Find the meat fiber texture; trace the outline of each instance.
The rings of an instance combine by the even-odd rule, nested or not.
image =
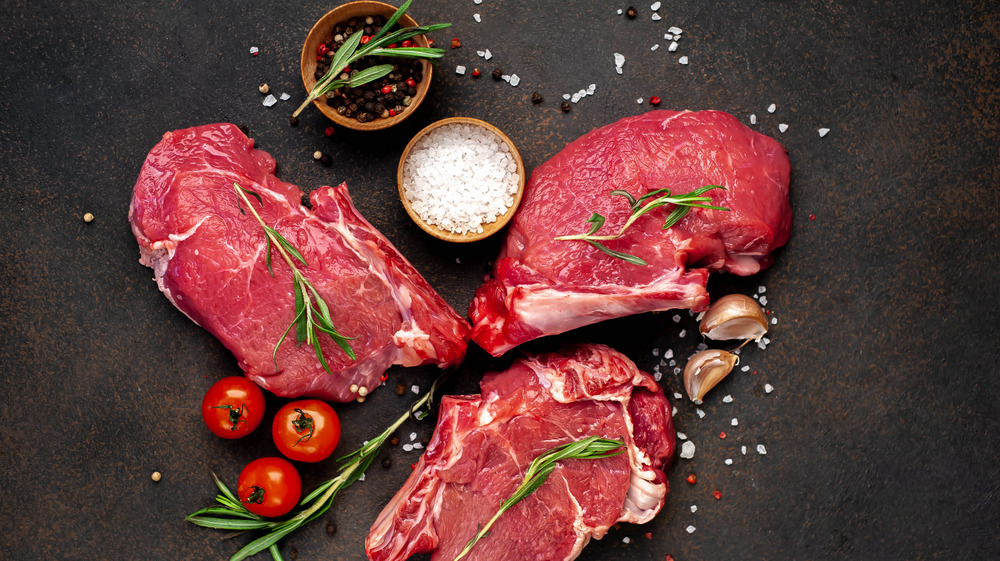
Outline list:
[[[345,185],[318,188],[309,195],[311,209],[301,204],[303,194],[296,186],[275,178],[276,161],[267,153],[253,148],[254,142],[232,124],[213,124],[170,132],[149,152],[134,189],[129,218],[141,251],[141,263],[153,268],[159,288],[178,309],[218,338],[234,354],[247,377],[279,396],[310,396],[342,402],[357,398],[359,387],[371,392],[391,365],[411,366],[430,363],[443,367],[459,363],[466,352],[469,327],[405,259],[354,207]],[[263,204],[249,197],[258,213],[302,254],[309,266],[296,265],[329,306],[334,325],[349,341],[358,360],[352,361],[325,333],[318,336],[332,375],[323,370],[311,345],[296,346],[294,328],[278,350],[276,369],[271,350],[296,315],[291,271],[276,250],[272,250],[273,278],[265,265],[266,239],[262,228],[249,211],[242,215],[232,183],[259,194]]]
[[[533,493],[504,513],[466,558],[470,561],[564,561],[576,558],[591,538],[599,539],[617,522],[646,523],[662,508],[669,487],[663,471],[674,453],[675,437],[669,403],[654,380],[623,355],[603,345],[585,344],[557,353],[539,355],[518,360],[507,371],[485,375],[479,395],[449,396],[442,398],[436,432],[412,474],[376,520],[366,540],[366,552],[372,561],[401,561],[415,554],[432,551],[431,560],[452,560],[519,485],[531,460],[553,447],[592,436],[624,439],[627,453],[598,460],[566,460],[558,463],[546,482]]]
[[[780,143],[746,127],[730,114],[714,111],[691,112],[654,111],[599,128],[578,139],[533,171],[491,277],[478,289],[469,311],[475,341],[495,357],[524,342],[608,319],[645,312],[676,308],[705,309],[710,301],[705,285],[710,271],[725,271],[739,275],[755,274],[772,263],[774,250],[787,242],[791,225],[789,186],[790,162]],[[624,190],[636,197],[661,188],[670,188],[673,194],[686,193],[707,185],[721,185],[728,190],[711,190],[713,205],[727,207],[729,211],[694,209],[673,228],[661,229],[673,205],[664,206],[639,217],[622,238],[604,243],[611,249],[642,257],[649,266],[635,265],[606,254],[584,241],[555,241],[558,236],[588,232],[594,211],[608,219],[599,234],[617,233],[631,214],[626,198],[609,194],[613,190]]]

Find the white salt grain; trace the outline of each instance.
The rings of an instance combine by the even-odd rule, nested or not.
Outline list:
[[[749,365],[744,365],[741,369],[742,372],[748,372],[750,369]]]
[[[705,413],[702,409],[698,408],[697,407],[696,412],[699,418],[704,418],[706,414]]]
[[[519,76],[515,75],[517,74],[511,74],[509,82],[511,86],[515,87],[519,84],[520,80]]]
[[[409,438],[411,442],[416,440],[418,435],[417,434],[416,432],[411,432],[409,436]]]
[[[486,60],[490,60],[492,57],[493,56],[490,50],[489,49],[485,49],[485,51],[483,57]]]
[[[664,358],[669,359],[673,358],[674,357],[674,353],[672,349],[668,349],[664,354]]]
[[[423,448],[423,444],[418,442],[413,444],[413,448],[414,450],[418,450]]]
[[[427,411],[422,410],[417,412],[416,412],[414,416],[416,420],[421,420],[427,417],[428,415]]]
[[[671,34],[668,33],[664,34],[663,38],[667,40],[673,40],[674,38],[675,37]]]
[[[682,329],[679,333],[679,337],[682,338],[686,336],[686,329]]]
[[[650,9],[653,11],[657,11],[661,6],[661,1],[657,1],[652,4],[651,3]]]
[[[731,424],[733,426],[738,426],[738,419],[734,417],[733,419],[732,417]]]
[[[767,297],[765,296],[761,296],[759,300],[761,306],[766,306],[767,304]]]
[[[481,17],[479,13],[475,13],[473,16],[474,20],[478,23],[482,22],[481,21]]]
[[[675,405],[674,407],[673,405],[672,410],[672,416],[676,416],[678,412],[678,411]]]
[[[818,134],[821,138],[826,136],[830,131],[830,129],[826,128],[822,128],[818,129]]]
[[[675,375],[679,375],[681,371],[681,369],[680,367],[676,367],[675,369],[674,367],[674,373]]]
[[[678,46],[678,44],[676,41],[672,41],[668,47],[668,51],[671,52],[675,52]]]
[[[762,455],[766,455],[767,452],[765,446],[762,444],[758,444],[756,448],[757,452]]]
[[[672,319],[675,323],[679,323],[681,319],[681,316],[675,314],[672,318]]]
[[[363,482],[365,479],[365,474],[363,473],[359,476],[358,480]]]
[[[466,67],[461,65],[457,65],[455,70],[456,74],[460,75],[464,75],[466,71]]]
[[[686,434],[681,432],[677,432],[677,438],[681,440],[687,440],[687,438]]]
[[[730,458],[728,458],[724,461],[725,465],[731,465],[733,464],[733,460]]]
[[[770,384],[765,384],[764,389],[767,394],[771,393],[774,389],[772,385]]]
[[[409,452],[413,450],[413,445],[411,444],[404,444],[402,447],[402,448],[405,452]]]
[[[501,79],[508,83],[510,82],[511,76],[509,75],[501,75]]]
[[[286,93],[282,93],[281,95],[280,93],[279,99],[282,101],[287,101],[291,97],[290,95]]]
[[[686,529],[687,533],[691,534],[695,532],[696,531],[696,527],[692,525],[689,525]]]
[[[672,396],[676,399],[682,399],[683,397],[683,395],[682,394],[678,392],[674,392]]]
[[[482,3],[482,0],[473,0],[474,4],[479,5]]]
[[[276,104],[277,102],[277,98],[273,95],[268,94],[263,101],[263,105],[266,107],[270,107]]]
[[[771,323],[772,325],[776,325],[777,323],[777,319],[776,317],[772,317],[771,319]]]
[[[690,511],[693,513],[697,512],[698,508],[697,505],[692,504],[690,507]]]
[[[260,52],[259,51],[258,47],[254,46],[253,46],[251,47],[250,47],[249,51],[251,55],[256,55]]]
[[[742,455],[746,455],[747,449],[748,448],[744,445],[745,446],[741,446],[741,451]]]
[[[569,100],[571,99],[571,95],[569,94],[563,94],[563,99],[565,100]]]
[[[415,213],[428,223],[450,232],[460,234],[482,231],[482,225],[494,222],[509,209],[518,188],[519,178],[517,167],[508,145],[493,132],[478,126],[457,123],[443,126],[433,130],[414,145],[403,167],[404,194]]]
[[[659,47],[659,44],[655,44],[650,47],[651,52],[652,51],[656,51]]]
[[[776,110],[776,104],[773,103],[768,106],[767,111],[769,113],[774,113]]]
[[[694,443],[689,440],[685,440],[682,445],[680,455],[681,458],[686,459],[691,459],[694,457],[696,448]]]
[[[733,398],[732,395],[728,394],[721,400],[725,403],[729,403],[733,402]]]
[[[622,15],[623,11],[622,9],[618,9],[617,12],[618,15]]]
[[[682,65],[687,65],[688,63],[688,58],[687,56],[683,56],[678,59],[678,63]]]
[[[682,34],[683,30],[675,26],[673,26],[668,29],[668,32],[676,36]]]
[[[655,13],[653,13],[651,17],[652,21],[660,21],[662,18],[659,14]]]
[[[766,286],[762,285],[761,284],[758,288],[758,293],[762,294],[766,292]]]
[[[642,104],[643,100],[641,97],[636,99],[637,104]]]
[[[410,387],[411,391],[411,392],[415,394],[419,394],[420,390],[420,388],[418,385],[414,385]]]
[[[757,123],[757,119],[755,114],[751,114],[749,118],[749,121],[751,125],[756,125]]]
[[[622,542],[626,544],[630,543],[630,538],[626,536],[627,537],[623,537]]]
[[[778,128],[779,132],[783,133],[787,131],[789,126],[788,125],[784,123],[779,123]]]
[[[707,344],[702,342],[698,344],[697,349],[699,351],[707,350],[708,349],[708,345]]]
[[[485,56],[485,52],[480,50],[481,51],[476,51],[478,57],[483,57]]]
[[[625,56],[619,53],[614,53],[614,62],[617,74],[622,74],[622,69],[625,62]]]

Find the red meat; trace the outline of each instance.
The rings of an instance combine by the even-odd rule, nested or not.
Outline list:
[[[773,263],[772,251],[788,242],[792,217],[788,197],[790,165],[786,152],[775,140],[747,128],[731,115],[714,111],[690,112],[655,111],[602,127],[578,139],[533,172],[491,278],[479,288],[468,312],[473,322],[473,339],[495,357],[526,341],[608,319],[649,311],[677,308],[706,309],[709,299],[705,286],[710,271],[726,271],[740,275],[754,274]],[[608,218],[600,234],[617,233],[630,214],[627,199],[609,194],[613,189],[625,190],[637,197],[659,188],[670,188],[674,194],[686,193],[707,185],[721,185],[728,189],[709,191],[715,205],[727,207],[729,211],[693,209],[679,224],[665,231],[661,228],[672,204],[652,211],[637,220],[622,238],[605,243],[610,249],[640,256],[649,266],[635,265],[610,256],[582,241],[555,241],[557,236],[587,232],[593,211]]]
[[[517,361],[509,370],[484,376],[479,395],[449,396],[442,399],[436,432],[409,479],[377,518],[366,540],[367,557],[374,561],[401,561],[415,554],[432,551],[431,560],[453,560],[477,530],[495,514],[501,502],[514,492],[531,460],[553,447],[591,436],[624,439],[627,453],[599,460],[568,460],[559,463],[542,487],[504,513],[465,559],[472,561],[524,559],[573,560],[592,537],[600,539],[616,522],[646,523],[662,508],[669,487],[662,470],[673,455],[675,439],[669,404],[655,381],[621,354],[603,345],[582,345],[562,353],[546,354]]]
[[[215,124],[170,132],[150,151],[134,188],[129,218],[141,252],[140,262],[153,268],[160,289],[178,309],[214,335],[233,352],[249,379],[280,396],[312,396],[335,401],[349,401],[379,385],[379,377],[393,364],[408,366],[430,363],[446,366],[461,362],[467,346],[469,325],[440,297],[394,247],[356,211],[345,186],[319,188],[310,194],[311,210],[301,204],[302,191],[274,177],[275,159],[261,150],[233,124]],[[331,339],[321,333],[322,349],[333,375],[325,373],[310,345],[296,346],[294,329],[277,352],[277,370],[272,359],[272,349],[296,314],[291,272],[277,253],[272,254],[273,278],[265,264],[266,242],[263,229],[250,213],[241,214],[232,183],[259,194],[264,204],[250,199],[264,220],[300,251],[309,265],[298,268],[329,304],[334,325],[349,341],[358,361],[351,360]]]

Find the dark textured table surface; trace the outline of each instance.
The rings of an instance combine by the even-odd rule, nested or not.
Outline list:
[[[288,115],[304,96],[298,73],[299,49],[312,23],[337,3],[10,1],[0,4],[0,352],[0,559],[225,559],[249,539],[187,525],[183,516],[213,501],[212,470],[231,483],[246,461],[275,452],[265,430],[241,442],[220,441],[204,429],[197,406],[212,380],[240,372],[228,351],[169,304],[142,265],[126,218],[132,187],[147,151],[169,130],[218,121],[240,123],[279,163],[279,176],[306,190],[346,180],[361,212],[401,250],[456,309],[464,311],[501,240],[454,246],[429,238],[408,221],[395,193],[395,169],[400,152],[416,130],[442,117],[472,116],[494,123],[516,142],[530,170],[592,128],[651,109],[649,96],[660,96],[663,109],[723,109],[782,141],[792,160],[793,235],[774,266],[754,279],[712,278],[712,293],[755,293],[762,284],[776,323],[767,350],[746,349],[744,365],[706,399],[703,419],[689,402],[677,400],[676,424],[698,447],[693,460],[676,459],[669,475],[672,492],[662,513],[647,526],[623,525],[584,549],[583,560],[813,560],[995,559],[1000,549],[1000,415],[998,257],[1000,154],[1000,11],[994,1],[665,1],[656,22],[646,0],[633,21],[615,12],[629,5],[596,0],[418,0],[410,12],[421,22],[454,21],[437,39],[463,41],[442,60],[427,101],[407,122],[388,132],[322,134],[328,122],[315,110],[306,111],[298,128],[288,127]],[[344,491],[328,515],[282,542],[285,558],[361,560],[366,529],[409,472],[417,454],[390,447],[391,469],[374,466],[366,481]],[[654,349],[686,357],[696,346],[693,318],[668,312],[621,319],[528,347],[537,349],[572,340],[606,341],[650,371],[663,359]],[[338,406],[345,423],[344,451],[377,433],[410,402],[388,388],[363,403]],[[449,392],[474,392],[484,369],[501,364],[474,347]],[[430,385],[433,368],[393,369],[389,382]],[[292,98],[265,109],[256,87],[263,81]],[[331,475],[333,463],[303,468],[306,487]],[[597,91],[561,113],[562,96],[592,84]],[[522,78],[517,88],[486,76],[496,67]],[[675,53],[662,35],[674,24],[684,30]],[[662,382],[671,395],[682,386],[666,366]],[[456,64],[485,71],[480,80],[454,73]],[[315,149],[333,156],[330,168],[311,160]],[[614,52],[627,57],[621,76],[614,71]],[[429,437],[431,422],[403,428]],[[494,56],[488,63],[475,53],[488,47]]]

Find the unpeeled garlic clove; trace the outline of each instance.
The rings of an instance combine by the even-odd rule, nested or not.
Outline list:
[[[704,396],[710,390],[729,374],[738,362],[738,356],[723,350],[710,349],[696,353],[689,360],[684,371],[684,382],[686,391],[691,401],[700,402]]]
[[[752,298],[739,294],[731,294],[723,297],[712,304],[702,319],[699,329],[702,335],[714,340],[758,340],[767,332],[768,324],[764,313],[760,306]]]

